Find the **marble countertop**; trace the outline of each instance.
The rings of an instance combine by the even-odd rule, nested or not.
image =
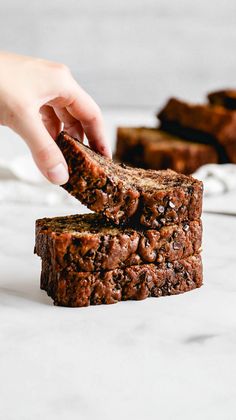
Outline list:
[[[207,214],[203,214],[204,230],[203,251],[204,273],[204,286],[192,292],[177,296],[133,302],[124,302],[114,305],[83,308],[62,308],[53,306],[51,299],[39,289],[40,259],[33,255],[35,218],[72,213],[72,209],[63,205],[51,207],[0,203],[0,418],[6,420],[75,420],[105,419],[164,420],[235,420],[236,416],[236,251],[235,243],[236,231],[236,217]],[[231,196],[231,201],[236,202],[236,194]],[[6,155],[10,149],[7,144]]]

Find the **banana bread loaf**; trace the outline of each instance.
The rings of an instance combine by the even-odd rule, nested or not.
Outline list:
[[[236,90],[231,89],[227,89],[225,90],[221,90],[210,93],[207,95],[209,102],[213,105],[219,105],[231,110],[236,110]]]
[[[204,164],[209,163],[218,163],[218,156],[217,152],[213,146],[184,140],[178,137],[171,135],[164,131],[158,129],[145,127],[118,127],[117,134],[117,140],[115,157],[118,161],[148,169],[152,169],[159,170],[168,168],[181,173],[190,174]]]
[[[35,253],[45,260],[50,261],[51,265],[55,270],[59,271],[65,268],[72,271],[95,271],[108,270],[146,263],[151,263],[167,261],[172,261],[185,258],[191,255],[196,254],[200,251],[202,235],[202,228],[201,221],[192,221],[177,225],[165,226],[157,230],[133,229],[128,227],[124,229],[110,225],[100,216],[95,214],[85,214],[60,217],[40,219],[36,221],[36,236]]]
[[[63,187],[91,209],[117,224],[132,223],[136,222],[146,227],[157,228],[163,225],[177,224],[189,220],[196,220],[200,218],[202,207],[202,183],[190,176],[182,175],[170,170],[162,171],[147,170],[128,167],[116,164],[107,158],[99,155],[77,140],[62,132],[56,140],[67,161],[70,176],[68,182]]]
[[[211,144],[214,144],[220,157],[221,163],[229,161],[236,164],[236,112],[227,110],[220,106],[198,105],[191,105],[185,102],[172,98],[168,102],[158,115],[161,122],[161,128],[167,131],[183,137],[191,139],[194,138],[199,141]]]
[[[111,304],[123,300],[140,300],[151,296],[156,297],[168,295],[173,295],[189,291],[202,286],[202,270],[201,255],[196,255],[184,260],[158,264],[146,264],[108,271],[88,272],[74,272],[65,270],[57,272],[47,260],[42,260],[41,286],[54,301],[55,305],[74,307],[78,307],[101,304]]]

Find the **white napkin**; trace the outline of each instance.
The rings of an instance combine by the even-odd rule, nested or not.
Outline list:
[[[30,154],[19,156],[10,161],[4,160],[0,160],[0,202],[13,202],[26,204],[30,204],[32,203],[52,206],[63,203],[67,205],[78,206],[78,201],[61,188],[55,185],[53,185],[43,177],[34,163]]]
[[[0,159],[0,180],[5,179],[18,179],[24,182],[35,184],[40,184],[44,183],[45,184],[49,182],[43,177],[33,161],[30,154],[21,155],[14,158],[10,161]]]
[[[236,164],[220,164],[222,165],[214,164],[206,164],[197,170],[193,175],[196,178],[203,181],[204,185],[204,195],[208,196],[217,195],[235,190],[236,190]]]

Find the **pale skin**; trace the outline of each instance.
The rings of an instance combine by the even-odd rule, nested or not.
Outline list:
[[[85,133],[91,147],[101,154],[111,157],[111,152],[105,134],[103,119],[100,109],[94,101],[78,84],[73,77],[66,65],[35,58],[23,56],[0,51],[0,125],[8,126],[23,138],[30,149],[35,162],[43,175],[54,184],[62,185],[68,181],[68,168],[64,157],[54,140],[62,128],[70,134],[82,140]]]

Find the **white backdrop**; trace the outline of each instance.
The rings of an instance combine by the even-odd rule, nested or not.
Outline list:
[[[236,0],[230,0],[73,0],[60,0],[56,1],[44,0],[0,0],[0,48],[52,59],[63,62],[70,66],[76,78],[95,98],[103,106],[124,106],[156,108],[171,94],[197,100],[202,98],[206,90],[224,86],[236,86]]]

